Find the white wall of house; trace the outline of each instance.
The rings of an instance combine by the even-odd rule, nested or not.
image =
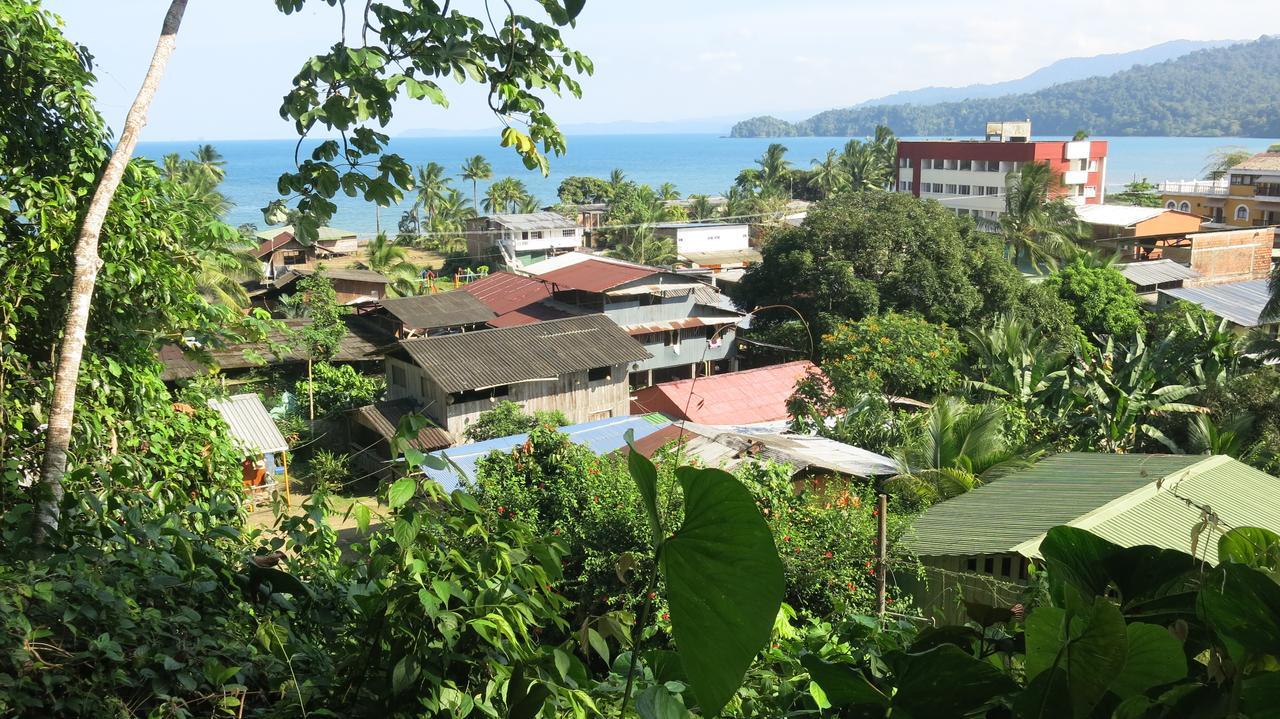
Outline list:
[[[749,227],[745,224],[711,224],[703,225],[657,228],[656,232],[659,236],[674,237],[678,254],[693,253],[726,252],[749,249]]]

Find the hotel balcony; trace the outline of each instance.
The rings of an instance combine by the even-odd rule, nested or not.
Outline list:
[[[1170,194],[1188,194],[1218,196],[1228,196],[1228,185],[1226,179],[1221,180],[1197,180],[1175,181],[1163,181],[1158,184],[1158,192]]]
[[[1087,170],[1070,170],[1063,173],[1063,183],[1067,185],[1081,185],[1087,183],[1088,174]]]

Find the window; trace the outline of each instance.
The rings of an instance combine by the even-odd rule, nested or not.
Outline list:
[[[497,398],[509,396],[509,386],[505,385],[486,389],[468,390],[460,392],[451,393],[449,397],[450,404],[459,404],[483,400],[493,400]]]
[[[970,160],[959,160],[959,169],[963,171],[971,171],[973,168],[973,162]]]
[[[605,366],[594,368],[588,370],[588,382],[594,382],[603,381],[611,379],[611,373],[613,368],[610,366]]]
[[[1190,212],[1190,203],[1187,201],[1182,201],[1179,206],[1179,210],[1182,212]]]
[[[984,572],[988,574],[994,574],[994,557],[986,557],[984,561]]]
[[[1238,205],[1235,210],[1234,216],[1237,221],[1247,221],[1249,218],[1249,210],[1247,206],[1243,205]]]
[[[910,167],[910,159],[907,157],[899,157],[899,168],[905,168]]]
[[[566,229],[562,231],[562,237],[573,237],[577,234],[575,229]]]
[[[953,184],[946,184],[944,190],[946,194],[952,195],[956,194],[957,190],[957,185]]]
[[[989,186],[985,189],[987,189],[987,195],[991,196],[1000,195],[1000,188],[995,186]]]
[[[957,190],[957,194],[962,195],[968,195],[972,194],[970,185],[958,185]]]
[[[1230,185],[1253,185],[1257,179],[1257,176],[1247,175],[1242,175],[1232,174],[1230,177]]]
[[[1001,575],[1005,577],[1012,577],[1012,557],[1004,557],[1001,561]]]
[[[540,231],[532,231],[528,233],[528,239],[542,239],[544,234]]]
[[[405,387],[406,385],[404,368],[397,364],[393,364],[391,367],[391,381],[392,385],[400,387]]]
[[[679,336],[679,330],[671,330],[663,333],[664,337],[664,345],[667,346],[678,345],[680,341]]]
[[[950,159],[944,160],[944,169],[949,170],[953,170],[957,169],[958,163],[956,160]]]
[[[978,562],[977,558],[972,557],[967,559],[966,563],[966,567],[968,571],[976,572],[977,570]]]
[[[991,172],[999,172],[1001,168],[1001,164],[1000,161],[992,160],[986,162],[986,171]]]
[[[1174,201],[1171,200],[1165,203],[1165,208],[1169,210],[1176,210],[1178,204]]]

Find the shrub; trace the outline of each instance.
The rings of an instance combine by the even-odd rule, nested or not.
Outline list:
[[[838,325],[822,339],[822,369],[838,393],[851,389],[909,397],[930,396],[948,389],[958,382],[959,376],[954,367],[963,350],[955,330],[945,325],[935,325],[921,319],[892,312]]]
[[[313,364],[312,377],[317,418],[329,414],[369,404],[379,400],[385,390],[385,381],[383,377],[362,375],[349,365],[333,365],[321,362]],[[301,406],[306,407],[308,395],[308,380],[304,377],[295,383],[295,392]]]
[[[498,403],[491,409],[481,413],[464,431],[464,436],[471,441],[482,441],[530,432],[537,426],[558,427],[568,425],[568,420],[563,413],[558,410],[537,411],[532,415],[526,414],[518,403],[505,400]]]

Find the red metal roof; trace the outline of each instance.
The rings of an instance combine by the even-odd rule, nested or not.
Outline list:
[[[461,289],[479,300],[499,315],[487,322],[492,327],[511,327],[574,316],[573,312],[544,304],[543,301],[551,298],[551,288],[538,278],[527,277],[507,272],[499,272],[467,285]]]
[[[651,267],[592,259],[588,259],[541,275],[540,279],[556,285],[558,289],[575,289],[590,292],[603,292],[623,284],[659,273],[661,270]]]
[[[260,244],[255,252],[255,256],[260,258],[267,254],[275,251],[295,240],[294,236],[287,231],[283,231],[272,239],[264,241]],[[297,247],[301,248],[302,246],[299,242]]]
[[[789,417],[786,404],[799,380],[816,367],[806,359],[773,366],[664,383],[640,390],[632,397],[632,414],[661,412],[673,418],[705,424],[750,424],[784,420]]]

